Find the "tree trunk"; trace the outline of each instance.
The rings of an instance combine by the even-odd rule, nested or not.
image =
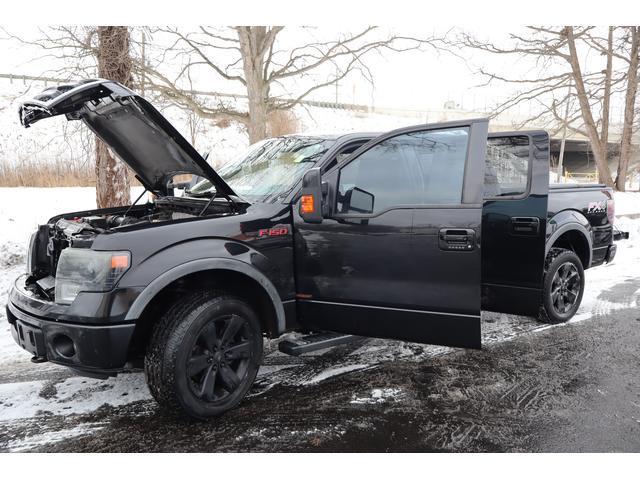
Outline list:
[[[238,27],[238,32],[248,99],[248,105],[249,117],[247,125],[250,145],[267,137],[268,97],[268,85],[263,75],[265,50],[264,45],[267,31],[266,27],[258,26],[256,27]]]
[[[569,56],[567,60],[571,66],[573,78],[575,83],[579,103],[582,117],[589,138],[596,163],[599,181],[610,187],[614,186],[613,178],[609,169],[607,155],[607,143],[601,140],[593,115],[584,83],[573,33],[573,27],[566,26],[565,29],[569,51]]]
[[[601,142],[606,145],[608,142],[609,134],[610,112],[611,89],[612,83],[613,59],[613,33],[615,27],[610,26],[608,31],[607,52],[607,60],[605,74],[604,89],[602,103],[602,117],[601,138]]]
[[[111,154],[106,146],[100,139],[96,138],[96,202],[98,208],[128,205],[131,203],[130,196],[130,185],[127,166]],[[129,48],[129,31],[127,26],[98,26],[98,33],[99,44],[97,57],[98,61],[98,77],[116,81],[126,86],[130,86],[132,65]]]
[[[627,87],[625,97],[625,104],[623,130],[621,138],[621,144],[619,160],[616,179],[616,189],[620,191],[625,191],[627,172],[631,154],[631,144],[635,114],[635,107],[638,83],[638,76],[640,33],[640,27],[630,26],[631,34],[631,45],[628,72],[627,75]]]

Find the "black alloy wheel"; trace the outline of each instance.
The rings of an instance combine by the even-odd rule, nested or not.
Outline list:
[[[569,261],[560,264],[560,267],[556,270],[551,283],[551,303],[555,311],[561,315],[565,314],[573,308],[581,292],[581,277],[575,264]]]
[[[204,419],[222,414],[239,404],[255,380],[262,359],[263,345],[261,325],[255,312],[245,300],[222,292],[197,292],[186,296],[170,308],[155,327],[145,355],[145,371],[149,388],[153,396],[163,408],[172,412],[181,412],[198,419]]]
[[[546,257],[542,296],[538,319],[545,323],[561,323],[570,320],[576,313],[580,305],[584,291],[585,278],[582,263],[579,257],[571,250],[559,248],[552,248]]]
[[[191,354],[187,363],[187,373],[193,393],[199,398],[208,402],[221,402],[237,389],[247,372],[252,350],[251,340],[252,334],[250,325],[246,320],[237,315],[231,315],[216,318],[203,326],[191,349]]]

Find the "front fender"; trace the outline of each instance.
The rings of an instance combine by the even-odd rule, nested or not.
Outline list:
[[[238,272],[248,276],[259,283],[269,296],[277,316],[277,333],[283,332],[285,327],[285,314],[281,299],[272,282],[261,272],[253,266],[239,260],[228,258],[203,258],[183,263],[163,273],[149,284],[140,294],[131,306],[124,320],[135,320],[139,318],[146,307],[161,290],[176,280],[192,273],[209,270],[222,270]]]
[[[134,287],[144,287],[141,293],[134,301],[126,316],[127,320],[137,319],[146,306],[159,291],[170,283],[186,275],[200,271],[213,269],[233,271],[241,273],[256,281],[270,297],[277,315],[278,329],[284,328],[284,312],[280,292],[282,291],[285,274],[266,256],[242,242],[214,237],[204,237],[174,243],[136,262],[136,251],[132,252],[133,266],[120,280],[118,288]]]

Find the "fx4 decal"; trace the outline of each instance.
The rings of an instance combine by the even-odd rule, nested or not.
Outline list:
[[[587,213],[592,213],[590,214],[599,213],[605,213],[607,210],[607,202],[605,201],[600,201],[598,202],[591,202],[588,204]]]

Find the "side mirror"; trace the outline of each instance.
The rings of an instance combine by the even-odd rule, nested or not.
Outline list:
[[[299,209],[299,213],[305,222],[310,223],[322,223],[323,218],[322,213],[322,190],[321,173],[319,168],[310,168],[304,175],[302,181],[302,188]]]
[[[373,213],[374,201],[374,195],[366,190],[361,189],[355,186],[351,191],[349,202],[349,209],[358,213],[367,214]]]

